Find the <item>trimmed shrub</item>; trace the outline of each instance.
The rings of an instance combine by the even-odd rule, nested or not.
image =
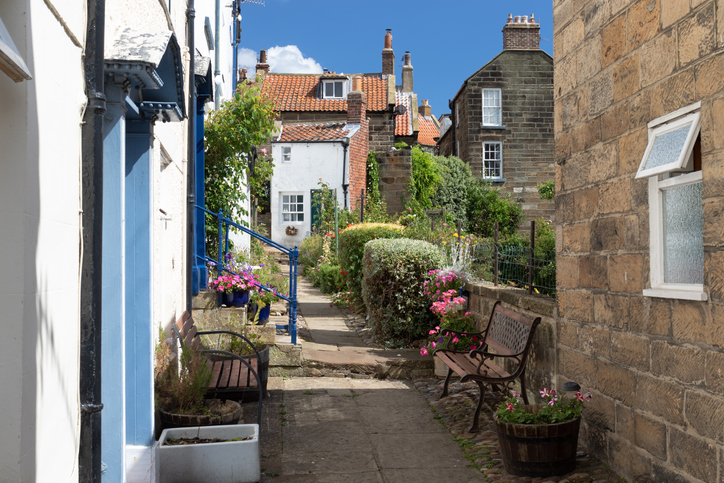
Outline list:
[[[442,267],[443,258],[437,247],[424,241],[407,239],[378,239],[367,243],[364,250],[362,292],[371,327],[379,340],[390,346],[406,345],[415,340],[424,338],[437,319],[429,309],[430,303],[429,296],[425,294],[425,281],[429,279],[428,272]]]
[[[320,235],[312,235],[305,238],[302,242],[299,251],[298,263],[303,265],[304,275],[307,275],[311,269],[317,266],[323,253],[323,237]]]
[[[335,264],[324,263],[324,264],[319,265],[315,286],[316,284],[324,294],[332,294],[341,291],[342,285],[342,279],[339,266]]]
[[[440,173],[442,177],[442,181],[436,193],[431,200],[433,205],[437,207],[442,207],[446,209],[450,218],[453,223],[459,221],[463,224],[463,229],[467,229],[467,214],[468,188],[476,181],[468,164],[456,157],[436,157],[435,159],[440,167]]]
[[[353,299],[361,300],[362,259],[365,245],[369,241],[381,238],[401,238],[403,229],[402,225],[374,223],[363,223],[350,226],[339,233],[339,265],[347,274],[345,278]]]

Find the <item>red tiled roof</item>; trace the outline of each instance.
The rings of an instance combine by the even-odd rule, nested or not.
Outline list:
[[[434,117],[427,117],[419,114],[418,119],[419,127],[418,142],[423,145],[432,146],[436,145],[436,141],[432,138],[440,136],[438,125]]]
[[[291,125],[283,126],[281,135],[277,142],[317,141],[322,140],[335,140],[342,139],[348,135],[351,130],[346,128],[348,126],[343,123],[334,123],[330,124]]]
[[[347,100],[328,100],[320,99],[318,95],[321,75],[285,74],[268,73],[263,80],[262,93],[271,97],[274,101],[274,111],[339,111],[343,112],[347,110]],[[362,76],[362,89],[367,97],[367,111],[387,111],[387,79],[383,79],[381,74],[354,74]]]
[[[401,105],[405,107],[405,113],[395,116],[395,135],[400,136],[407,136],[412,135],[412,125],[410,119],[411,107],[410,94],[404,93],[400,91],[396,91],[395,94],[396,106]]]

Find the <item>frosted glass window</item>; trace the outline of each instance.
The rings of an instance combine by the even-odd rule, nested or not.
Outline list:
[[[674,187],[663,191],[663,230],[664,252],[664,283],[703,284],[704,279],[703,220],[702,183],[695,183],[686,185]]]
[[[291,162],[291,147],[289,146],[284,146],[286,147],[282,147],[282,162]]]
[[[502,125],[502,116],[501,93],[501,89],[483,89],[483,125],[499,126]]]
[[[700,115],[698,111],[691,114],[685,115],[675,119],[662,121],[660,125],[654,127],[650,126],[657,121],[650,122],[649,141],[635,178],[643,178],[658,174],[677,171],[691,171],[690,163],[692,151],[700,130]]]

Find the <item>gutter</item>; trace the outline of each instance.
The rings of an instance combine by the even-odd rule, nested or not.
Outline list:
[[[195,131],[196,125],[196,113],[197,95],[195,85],[195,37],[194,33],[195,11],[194,0],[188,0],[187,17],[188,45],[190,56],[189,73],[188,78],[189,98],[187,106],[188,116],[187,174],[187,226],[186,241],[187,245],[186,256],[186,311],[192,312],[193,302],[193,267],[196,262],[195,225],[195,195],[196,135]]]
[[[80,375],[79,385],[80,415],[80,440],[78,460],[78,479],[82,482],[101,482],[101,476],[101,393],[102,261],[103,167],[103,123],[106,110],[106,98],[104,92],[104,34],[105,0],[87,0],[87,16],[85,53],[83,63],[86,95],[88,104],[84,113],[82,129],[82,157],[81,161],[82,179],[81,191],[82,209],[81,227],[82,231],[80,295]]]

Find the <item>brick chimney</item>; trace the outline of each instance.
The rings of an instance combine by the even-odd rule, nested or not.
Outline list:
[[[402,68],[402,92],[413,92],[413,68],[411,64],[411,55],[409,51],[406,51],[404,57],[404,64]]]
[[[423,116],[430,117],[432,116],[431,111],[431,107],[428,103],[428,100],[422,100],[422,104],[420,105],[418,109],[418,113]]]
[[[239,81],[245,81],[247,78],[247,72],[248,72],[247,68],[241,68],[239,71]]]
[[[266,50],[261,50],[260,53],[259,61],[256,66],[257,75],[264,75],[269,72],[270,67],[267,61],[267,54]]]
[[[395,59],[394,52],[391,47],[392,39],[391,29],[387,29],[386,32],[384,42],[384,48],[382,52],[382,75],[394,75],[395,67],[394,63]]]
[[[540,42],[540,25],[537,24],[533,14],[526,16],[518,16],[514,17],[510,13],[507,22],[502,31],[503,33],[504,50],[538,50]]]
[[[353,78],[352,91],[347,96],[347,123],[354,124],[363,124],[366,119],[366,95],[362,90],[362,76],[356,76]]]

